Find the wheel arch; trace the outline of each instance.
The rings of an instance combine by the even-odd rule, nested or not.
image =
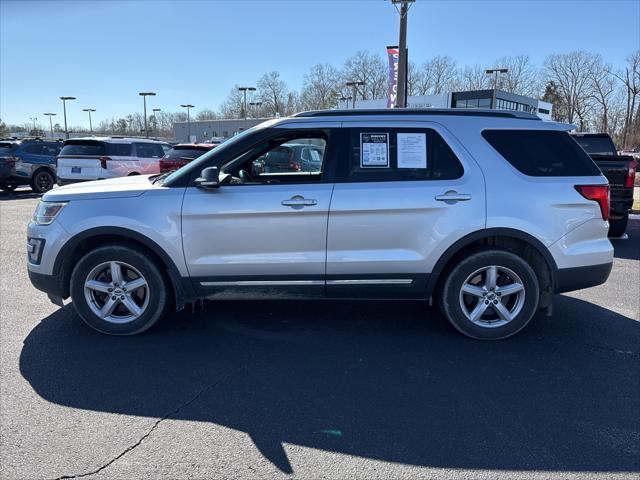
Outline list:
[[[69,297],[69,283],[74,264],[86,253],[97,247],[112,243],[128,245],[143,250],[151,255],[157,260],[169,279],[172,286],[177,309],[183,308],[186,303],[193,301],[196,297],[195,293],[189,280],[182,277],[178,268],[173,260],[155,241],[140,233],[123,227],[96,227],[80,233],[71,238],[58,253],[53,266],[53,274],[59,277],[64,289],[64,298]]]
[[[490,228],[471,233],[452,244],[437,261],[429,277],[427,285],[427,295],[431,296],[436,292],[445,278],[447,271],[465,251],[481,246],[496,246],[507,250],[524,257],[531,264],[541,283],[541,307],[549,307],[554,289],[558,268],[554,258],[542,242],[533,236],[520,230],[508,228]]]

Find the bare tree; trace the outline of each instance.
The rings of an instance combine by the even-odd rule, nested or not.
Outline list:
[[[347,59],[343,68],[342,75],[342,86],[348,81],[362,81],[366,84],[358,88],[359,96],[364,100],[369,99],[384,98],[387,88],[387,71],[383,62],[380,56],[372,54],[365,50],[357,52],[354,56]],[[349,90],[343,90],[341,92],[350,94]]]
[[[243,106],[243,97],[242,93],[238,89],[239,85],[235,84],[230,91],[226,100],[222,104],[219,109],[220,117],[230,119],[237,118],[241,118]]]
[[[615,74],[618,79],[622,81],[626,91],[626,105],[624,123],[624,128],[622,136],[622,143],[626,148],[628,140],[631,143],[640,141],[640,102],[637,101],[640,94],[640,49],[638,49],[627,58],[628,63],[625,69]]]
[[[199,121],[204,120],[212,120],[217,118],[216,112],[210,109],[204,109],[198,112],[198,113],[195,117],[195,119]]]
[[[458,73],[457,70],[456,63],[450,56],[436,56],[425,64],[423,67],[423,74],[426,82],[431,86],[430,93],[437,94],[443,93],[452,88],[456,83]]]
[[[527,96],[538,97],[542,91],[539,72],[532,63],[528,55],[520,54],[522,55],[503,57],[494,62],[494,68],[507,68],[508,72],[499,76],[499,88],[503,89],[509,92]]]
[[[286,83],[280,78],[280,74],[276,71],[272,71],[263,75],[257,82],[258,94],[259,98],[263,102],[263,106],[269,111],[271,115],[275,116],[284,114],[287,100],[288,89]]]
[[[599,131],[610,133],[615,133],[610,130],[610,111],[611,99],[616,90],[616,78],[610,73],[612,69],[611,65],[605,64],[599,54],[594,61],[591,69],[588,73],[590,84],[590,94],[594,105],[594,109],[598,114],[594,124]]]
[[[590,103],[591,95],[590,89],[591,87],[590,72],[597,60],[597,56],[583,51],[576,51],[565,54],[554,54],[547,57],[545,61],[546,76],[556,84],[559,99],[566,116],[563,120],[573,124],[577,118],[580,123],[580,129],[584,131],[588,122],[588,115],[592,107]]]
[[[335,106],[339,95],[340,85],[340,74],[334,67],[327,63],[314,65],[304,77],[304,81],[300,99],[303,109],[313,110],[320,109],[328,109]]]
[[[486,69],[481,65],[477,64],[472,67],[467,65],[461,73],[461,78],[460,80],[462,88],[466,90],[482,90],[491,88],[492,86],[490,77],[486,73]]]

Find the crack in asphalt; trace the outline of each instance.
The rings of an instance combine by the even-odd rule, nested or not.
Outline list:
[[[212,383],[208,385],[199,391],[189,400],[181,404],[172,411],[166,414],[155,422],[148,431],[133,444],[129,446],[115,457],[91,471],[83,473],[71,475],[64,475],[57,477],[51,480],[63,480],[81,478],[96,474],[102,471],[127,454],[142,444],[162,422],[170,418],[199,399],[204,394],[211,390],[230,377],[259,363],[255,362],[250,365],[246,365],[235,369],[224,375]],[[273,351],[262,359],[262,363],[277,353],[277,351]]]

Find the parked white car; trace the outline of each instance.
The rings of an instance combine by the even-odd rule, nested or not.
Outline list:
[[[76,182],[112,178],[133,175],[140,175],[160,173],[159,161],[172,147],[167,143],[149,139],[139,138],[111,137],[86,137],[66,140],[60,153],[57,158],[57,185],[63,185]]]
[[[446,318],[463,334],[477,339],[499,339],[513,335],[525,327],[539,309],[550,313],[554,294],[605,283],[612,268],[613,248],[608,239],[609,187],[599,168],[567,132],[573,126],[543,121],[528,113],[479,110],[398,109],[308,112],[264,123],[240,134],[170,174],[109,180],[57,188],[45,194],[28,228],[28,268],[32,283],[59,305],[70,296],[80,317],[90,326],[107,334],[128,335],[147,330],[167,311],[202,298],[295,297],[426,299],[439,305]],[[318,168],[308,172],[293,165],[273,172],[251,170],[256,160],[275,150],[304,142],[320,146]]]

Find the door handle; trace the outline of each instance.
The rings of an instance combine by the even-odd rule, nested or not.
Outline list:
[[[473,197],[469,194],[465,194],[459,193],[455,191],[448,191],[443,194],[434,196],[436,201],[442,201],[451,204],[455,203],[459,201],[468,201]]]
[[[317,200],[313,199],[306,199],[302,196],[298,195],[294,195],[291,199],[281,201],[282,206],[287,206],[298,209],[302,208],[306,206],[312,206],[317,205]]]

